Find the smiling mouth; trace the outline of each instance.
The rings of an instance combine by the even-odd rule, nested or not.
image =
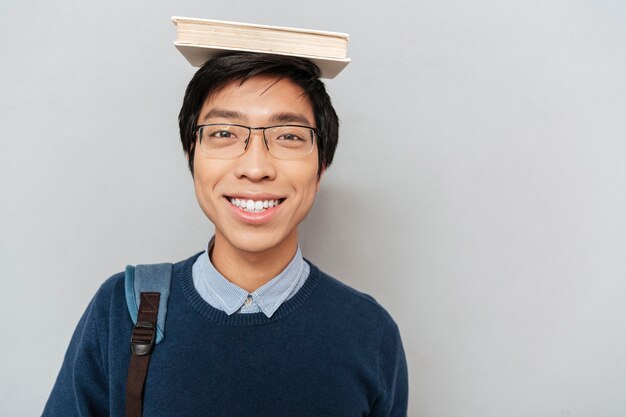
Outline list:
[[[236,207],[248,212],[256,213],[265,211],[266,209],[275,207],[279,205],[284,202],[285,198],[270,200],[262,200],[242,199],[230,197],[226,197],[229,202]]]

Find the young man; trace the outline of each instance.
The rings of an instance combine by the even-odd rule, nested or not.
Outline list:
[[[152,353],[143,396],[143,416],[298,416],[406,416],[408,391],[406,361],[397,327],[386,311],[368,296],[347,287],[304,260],[298,246],[298,226],[310,210],[323,173],[331,163],[338,138],[338,120],[315,65],[306,59],[262,54],[231,54],[208,61],[194,76],[187,89],[179,118],[182,143],[194,180],[198,203],[215,226],[215,235],[206,250],[174,265],[167,314],[167,335]],[[129,339],[133,326],[126,304],[123,273],[113,276],[101,287],[77,326],[59,376],[44,411],[43,416],[123,416],[130,353]]]

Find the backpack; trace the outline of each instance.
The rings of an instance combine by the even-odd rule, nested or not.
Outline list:
[[[125,294],[128,310],[134,325],[130,342],[131,353],[130,357],[126,390],[126,417],[142,417],[143,391],[151,354],[154,346],[162,341],[165,336],[165,325],[173,264],[153,264],[148,265],[127,266],[125,272]]]

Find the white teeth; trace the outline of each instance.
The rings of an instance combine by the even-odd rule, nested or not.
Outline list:
[[[263,211],[268,208],[271,208],[275,206],[279,205],[279,200],[254,200],[250,199],[246,200],[235,198],[229,198],[229,200],[233,205],[242,209],[246,211],[253,212],[259,212]]]

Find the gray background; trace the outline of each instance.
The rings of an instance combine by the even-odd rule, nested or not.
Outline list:
[[[343,122],[336,162],[325,176],[315,208],[302,228],[304,255],[345,282],[376,297],[393,314],[401,329],[410,368],[410,415],[429,417],[626,416],[626,218],[626,122],[626,3],[617,0],[573,1],[433,0],[414,2],[305,1],[88,1],[38,2],[2,0],[0,7],[0,273],[0,416],[33,416],[41,413],[77,319],[102,281],[128,264],[181,260],[202,249],[213,230],[198,207],[179,141],[176,120],[184,89],[194,71],[171,45],[176,31],[168,18],[181,15],[350,32],[349,54],[354,62],[335,80],[326,83]]]

